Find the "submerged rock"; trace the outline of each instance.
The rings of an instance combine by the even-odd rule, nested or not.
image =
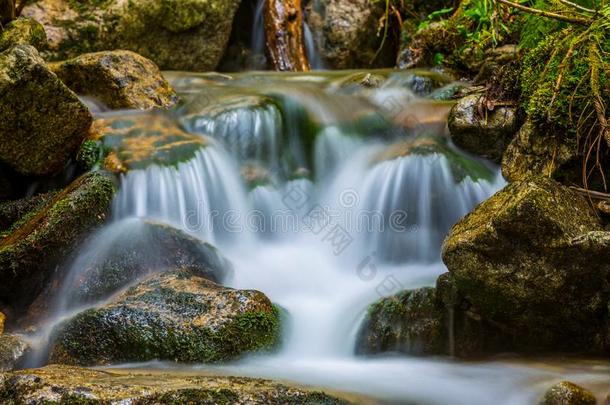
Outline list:
[[[0,300],[20,310],[29,304],[43,288],[55,270],[56,265],[70,253],[75,245],[79,242],[96,226],[103,222],[114,193],[113,181],[102,173],[94,172],[81,177],[40,207],[29,212],[13,225],[4,238],[0,240],[0,276],[3,281],[0,286]]]
[[[448,125],[452,140],[458,146],[467,151],[486,158],[499,163],[505,150],[518,128],[518,122],[515,108],[507,107],[498,107],[491,111],[487,110],[480,95],[470,95],[459,100],[451,110],[448,120]]]
[[[6,25],[0,34],[0,51],[3,51],[15,45],[30,45],[39,50],[43,50],[47,44],[47,37],[43,26],[32,18],[18,18]]]
[[[115,173],[123,173],[133,169],[143,169],[154,164],[165,166],[174,166],[181,162],[190,160],[195,156],[196,152],[205,147],[211,142],[209,138],[188,133],[179,128],[169,117],[161,113],[134,113],[130,114],[112,115],[95,120],[89,140],[101,142],[102,147],[106,154],[103,164],[107,169]]]
[[[106,106],[112,109],[136,109],[169,108],[177,102],[177,96],[174,91],[153,62],[133,52],[118,50],[85,54],[63,62],[51,65],[52,69],[64,83],[76,93],[96,98]]]
[[[480,179],[491,180],[494,175],[492,171],[489,167],[482,163],[451,149],[444,138],[440,137],[422,136],[409,141],[400,142],[392,145],[376,157],[375,162],[385,161],[408,156],[432,156],[430,155],[444,156],[449,163],[453,175],[456,182],[460,182],[468,177],[475,181]]]
[[[109,0],[85,2],[77,2],[69,0],[39,0],[25,6],[23,14],[34,18],[43,24],[49,38],[48,57],[52,60],[61,60],[75,57],[82,53],[116,49],[123,49],[136,52],[154,61],[161,69],[170,70],[205,71],[215,69],[220,61],[230,35],[233,18],[239,4],[240,0],[137,0],[133,1]]]
[[[568,381],[563,381],[553,386],[547,391],[542,399],[539,403],[539,405],[593,405],[597,404],[595,396],[589,391],[575,384]]]
[[[310,405],[329,405],[348,404],[349,402],[322,392],[288,386],[274,381],[239,377],[219,377],[202,374],[167,373],[154,371],[122,370],[101,371],[67,366],[52,365],[39,369],[34,369],[2,374],[0,378],[0,398],[12,403],[45,404],[74,404],[78,403],[97,404],[117,404],[121,403],[170,405],[179,404],[259,404],[280,405],[296,403]]]
[[[153,276],[115,298],[112,302],[100,308],[87,310],[57,327],[53,334],[53,345],[50,357],[51,362],[67,364],[90,365],[146,361],[155,359],[185,362],[214,362],[233,359],[250,352],[270,349],[278,343],[280,330],[279,312],[264,294],[251,290],[235,290],[221,286],[185,270],[177,270]]]
[[[454,278],[456,287],[481,317],[503,328],[512,336],[516,348],[523,351],[550,350],[581,352],[599,352],[605,350],[606,319],[608,314],[606,289],[610,266],[609,247],[610,235],[603,231],[584,198],[556,182],[546,178],[534,178],[525,181],[511,184],[480,205],[451,229],[443,247],[443,260]]]
[[[70,155],[74,153],[87,134],[92,118],[86,106],[47,67],[35,48],[28,45],[18,45],[0,53],[0,159],[21,174],[30,175],[45,175],[54,173],[62,169]]]
[[[73,266],[73,271],[77,271],[73,279],[63,280],[69,286],[63,287],[67,294],[67,300],[74,306],[101,300],[108,297],[142,277],[154,273],[161,272],[169,268],[177,268],[190,269],[198,276],[217,283],[224,281],[231,270],[231,266],[213,246],[165,224],[133,219],[114,224],[100,232],[87,246],[93,253],[84,250]],[[80,264],[84,268],[77,268]]]
[[[13,334],[2,334],[0,337],[0,372],[10,371],[16,369],[29,351],[31,346],[25,341],[21,335]],[[3,398],[1,394],[0,398]]]

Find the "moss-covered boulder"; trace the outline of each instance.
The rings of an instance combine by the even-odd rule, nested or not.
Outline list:
[[[190,134],[182,130],[169,116],[159,112],[152,113],[134,113],[117,115],[113,114],[97,119],[92,126],[89,141],[98,142],[102,151],[102,156],[97,155],[97,148],[92,147],[93,153],[89,155],[92,161],[96,158],[103,159],[103,167],[115,173],[123,173],[133,169],[143,169],[154,164],[165,166],[174,166],[181,162],[192,159],[199,150],[210,144],[211,140],[203,136]]]
[[[21,363],[30,350],[30,345],[24,340],[23,336],[15,334],[0,334],[0,372],[10,371],[16,369]]]
[[[553,386],[545,393],[544,397],[540,400],[539,405],[593,405],[597,404],[595,396],[589,391],[569,381],[562,381]]]
[[[185,362],[214,362],[233,359],[250,352],[272,349],[278,342],[280,332],[279,313],[266,296],[258,291],[235,290],[220,286],[187,270],[177,270],[153,276],[115,298],[111,303],[100,308],[87,310],[58,326],[54,332],[50,361],[56,363],[86,365],[94,365],[151,360],[155,359]]]
[[[599,352],[607,350],[605,339],[608,312],[606,291],[610,266],[608,244],[610,237],[603,231],[584,198],[556,182],[546,178],[534,178],[521,182],[513,183],[480,205],[471,213],[453,227],[443,246],[443,260],[454,278],[457,289],[482,317],[505,329],[514,339],[515,346],[521,351],[548,350],[583,352]]]
[[[136,219],[129,219],[111,225],[103,230],[90,241],[89,246],[98,246],[93,255],[81,254],[73,266],[72,278],[60,282],[67,295],[67,301],[73,306],[94,302],[108,297],[142,277],[150,274],[164,271],[169,268],[178,268],[189,269],[202,278],[219,283],[225,280],[231,270],[231,266],[213,246],[168,225]]]
[[[162,75],[157,66],[151,61],[133,52],[118,50],[85,54],[60,63],[52,64],[51,68],[68,87],[78,94],[89,96],[101,101],[104,105],[112,109],[137,109],[168,108],[174,105],[178,98],[173,89]]]
[[[0,286],[0,300],[18,309],[22,309],[31,302],[42,289],[56,269],[56,266],[70,254],[74,246],[79,242],[96,226],[103,222],[114,193],[114,185],[112,179],[99,172],[92,172],[81,177],[40,207],[29,212],[11,226],[5,237],[0,240],[0,277],[3,281]]]
[[[532,122],[528,120],[521,128],[508,146],[502,160],[502,174],[509,181],[520,181],[535,175],[541,175],[554,178],[562,182],[579,184],[582,171],[580,156],[576,139],[569,140],[560,134],[554,135],[540,132]]]
[[[5,26],[3,30],[0,33],[0,51],[3,51],[15,45],[30,45],[42,51],[47,45],[47,37],[43,26],[36,21],[30,18],[18,18]]]
[[[16,45],[0,54],[0,159],[18,172],[27,175],[45,175],[59,171],[86,136],[92,120],[90,112],[74,93],[65,86],[47,67],[34,47],[27,45]]]
[[[5,403],[18,404],[110,404],[129,403],[144,405],[206,404],[223,405],[235,404],[240,405],[264,404],[275,405],[295,404],[314,405],[332,405],[347,404],[351,402],[321,392],[288,386],[274,381],[239,377],[217,377],[195,372],[191,374],[159,372],[148,370],[109,370],[105,371],[58,365],[53,365],[38,369],[33,369],[1,374],[0,379],[0,397]]]
[[[436,302],[435,288],[423,288],[422,289],[405,291],[391,297],[383,299],[370,307],[365,320],[359,333],[356,351],[362,354],[371,354],[396,351],[416,355],[427,355],[444,353],[448,351],[446,336],[444,332],[444,317]]]
[[[448,125],[452,141],[459,147],[467,151],[499,163],[505,150],[518,128],[517,114],[514,108],[508,107],[498,107],[489,112],[486,107],[481,95],[475,95],[465,96],[456,103],[449,114]]]
[[[234,15],[240,2],[239,0],[138,0],[126,2],[119,0],[84,1],[62,0],[37,0],[25,7],[23,14],[35,18],[44,25],[49,41],[49,49],[46,55],[52,60],[62,60],[72,58],[82,53],[116,49],[123,49],[136,52],[153,61],[162,69],[169,70],[208,71],[216,68],[222,56],[230,35]]]

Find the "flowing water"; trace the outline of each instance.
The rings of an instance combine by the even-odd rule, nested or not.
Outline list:
[[[141,238],[148,244],[137,223],[143,219],[163,221],[216,245],[233,266],[233,273],[225,283],[231,287],[261,290],[288,313],[281,349],[277,353],[255,356],[224,366],[148,363],[144,367],[189,368],[219,373],[276,378],[356,393],[392,403],[516,404],[531,403],[550,383],[566,377],[594,388],[608,380],[609,367],[577,362],[492,361],[481,363],[463,363],[447,358],[415,358],[407,356],[359,357],[355,355],[356,335],[368,305],[402,290],[434,285],[436,278],[446,270],[440,259],[441,242],[452,225],[505,184],[497,168],[457,151],[445,138],[444,121],[449,103],[435,100],[415,85],[412,72],[373,72],[387,80],[378,89],[356,84],[369,76],[356,72],[305,74],[244,74],[229,78],[222,75],[169,74],[171,80],[181,95],[184,103],[171,114],[177,123],[190,132],[212,137],[216,142],[199,151],[193,159],[170,167],[153,166],[123,174],[113,208],[112,221],[82,248],[67,277],[76,277],[89,263],[111,253],[113,245],[124,240]],[[420,76],[439,88],[450,80],[424,71]],[[60,319],[75,307],[64,299],[55,315]]]

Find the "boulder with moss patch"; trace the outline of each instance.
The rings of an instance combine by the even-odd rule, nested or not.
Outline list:
[[[454,106],[449,114],[448,125],[452,141],[459,147],[469,152],[489,159],[496,162],[500,162],[505,149],[518,129],[518,120],[515,108],[507,107],[497,107],[490,112],[486,107],[482,96],[474,94],[460,99]]]
[[[84,54],[77,57],[60,63],[52,64],[51,68],[66,85],[78,94],[89,96],[101,101],[104,105],[112,109],[134,109],[169,108],[177,102],[177,95],[153,62],[131,51],[117,50]]]
[[[539,403],[539,405],[593,405],[597,404],[596,398],[590,391],[571,382],[567,381],[563,381],[556,384],[549,389]]]
[[[3,51],[15,45],[30,45],[39,50],[43,50],[47,44],[47,37],[43,26],[32,18],[18,18],[5,26],[3,30],[0,30],[0,51]]]
[[[65,86],[47,67],[35,48],[28,45],[16,45],[0,54],[0,159],[21,174],[30,175],[47,175],[61,170],[86,136],[92,120],[90,112],[74,93]]]
[[[43,288],[55,270],[58,263],[66,258],[76,244],[82,240],[92,229],[103,222],[114,194],[114,181],[100,172],[92,172],[81,177],[40,207],[29,212],[11,226],[5,237],[0,240],[0,275],[3,281],[0,287],[0,298],[5,304],[10,304],[17,309],[22,309],[32,301]]]
[[[220,286],[193,273],[189,270],[175,270],[151,277],[115,298],[112,302],[100,308],[87,310],[57,327],[53,333],[53,342],[50,358],[52,362],[68,364],[93,365],[127,362],[146,361],[155,359],[188,362],[214,362],[234,359],[251,352],[271,349],[278,343],[280,330],[279,312],[264,294],[251,290],[235,290]]]
[[[90,134],[90,140],[100,142],[103,150],[103,165],[109,170],[115,173],[123,173],[133,169],[143,169],[154,164],[165,166],[175,166],[180,163],[192,159],[198,151],[211,143],[210,138],[185,132],[167,115],[159,112],[152,113],[137,113],[116,115],[114,114],[100,118],[95,121]]]
[[[60,281],[66,294],[67,301],[76,306],[101,300],[110,296],[141,277],[163,271],[169,268],[179,268],[190,269],[200,277],[219,283],[225,280],[232,268],[229,262],[221,256],[217,249],[211,245],[166,224],[136,219],[127,219],[102,230],[90,240],[89,244],[98,247],[93,255],[81,255],[74,264],[82,266],[71,278]]]
[[[348,401],[316,391],[293,387],[273,381],[240,377],[214,376],[194,371],[190,374],[145,370],[122,369],[110,370],[94,370],[68,366],[52,365],[43,368],[24,370],[0,375],[0,398],[10,403],[79,404],[113,404],[126,403],[170,405],[181,404],[223,404],[250,405],[261,404],[278,405],[293,404],[316,405],[331,405],[348,404]]]
[[[453,227],[443,246],[443,260],[454,278],[456,286],[467,302],[477,310],[479,315],[502,328],[512,335],[516,348],[522,351],[549,350],[580,352],[602,352],[608,349],[605,335],[608,312],[606,290],[610,268],[609,245],[610,235],[603,231],[584,198],[556,182],[546,178],[534,178],[511,184],[480,205],[470,214]]]
[[[234,16],[240,2],[239,0],[137,0],[133,1],[109,0],[83,1],[65,0],[37,0],[25,7],[22,14],[35,18],[43,24],[49,39],[48,57],[52,60],[61,60],[75,57],[83,53],[117,49],[123,49],[136,52],[153,61],[164,70],[206,71],[215,69],[218,65],[229,39]]]

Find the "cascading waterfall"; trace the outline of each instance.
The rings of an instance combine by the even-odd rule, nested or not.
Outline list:
[[[201,149],[193,159],[168,167],[151,166],[122,175],[113,207],[113,220],[84,246],[82,253],[72,264],[64,285],[69,285],[97,260],[101,260],[118,245],[132,239],[155,250],[143,230],[142,221],[153,220],[168,223],[218,247],[224,257],[231,261],[234,271],[224,283],[234,288],[259,289],[288,313],[282,344],[277,353],[248,358],[234,365],[218,366],[205,365],[193,366],[233,374],[286,379],[369,395],[394,403],[407,402],[474,404],[501,403],[526,403],[539,392],[526,384],[541,373],[531,368],[493,363],[468,365],[433,359],[416,359],[407,357],[361,358],[354,356],[356,334],[368,305],[402,290],[432,285],[445,268],[439,258],[442,240],[453,223],[505,184],[497,170],[459,153],[449,145],[424,153],[387,153],[395,142],[412,141],[404,131],[389,131],[400,137],[388,138],[386,130],[393,117],[378,118],[384,109],[373,107],[386,93],[406,95],[412,101],[423,102],[399,82],[396,89],[385,88],[358,96],[333,93],[332,77],[319,76],[314,85],[309,75],[287,87],[271,77],[255,86],[251,81],[216,85],[239,94],[273,97],[272,109],[233,108],[230,114],[207,115],[199,121],[191,116],[194,110],[177,111],[179,121],[190,131],[215,137],[218,141]],[[240,176],[240,166],[254,161],[274,173],[265,182],[249,187]],[[66,292],[58,306],[54,323],[77,304]],[[161,249],[150,256],[150,271],[157,271],[165,253]],[[231,129],[248,128],[230,143]],[[242,153],[247,145],[255,145],[262,153]],[[147,364],[147,367],[173,367],[166,364]]]

